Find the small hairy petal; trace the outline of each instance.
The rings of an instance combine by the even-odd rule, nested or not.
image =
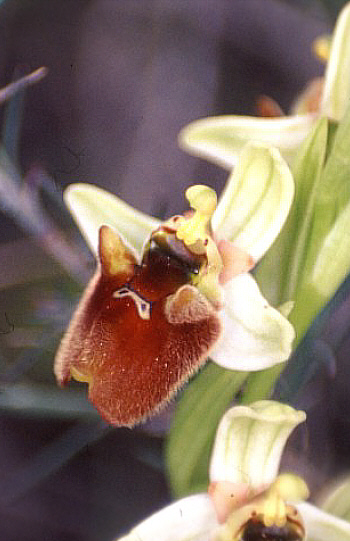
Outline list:
[[[134,266],[137,262],[137,259],[131,248],[126,246],[118,233],[108,226],[104,225],[99,229],[99,254],[102,270],[103,272],[112,276],[117,276],[122,283],[131,277],[134,271]]]
[[[165,304],[165,314],[168,321],[173,324],[188,323],[192,323],[202,321],[208,318],[211,314],[215,313],[211,305],[202,294],[201,295],[195,287],[188,285],[184,285],[173,295],[168,297]]]

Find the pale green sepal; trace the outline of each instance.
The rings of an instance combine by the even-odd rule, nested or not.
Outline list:
[[[288,215],[294,195],[294,181],[288,166],[281,156],[278,150],[260,144],[248,143],[240,154],[239,163],[230,177],[212,219],[212,225],[218,239],[225,238],[233,242],[238,247],[250,254],[257,261],[266,252],[278,235]]]
[[[93,185],[81,183],[77,183],[69,186],[64,193],[64,200],[66,204],[78,225],[86,241],[93,253],[96,255],[98,247],[98,232],[101,225],[109,225],[116,229],[140,255],[145,241],[156,228],[160,225],[160,221],[156,219],[138,211],[114,195],[100,188]]]
[[[210,541],[214,532],[218,528],[218,524],[214,507],[210,498],[207,494],[198,494],[180,500],[164,508],[151,516],[132,529],[130,533],[120,539],[120,541]]]
[[[327,64],[321,107],[322,113],[335,120],[341,120],[348,105],[350,94],[350,5],[348,2],[342,10],[337,20],[336,26],[333,35],[329,59]]]
[[[290,406],[273,401],[257,401],[249,406],[240,406],[234,407],[227,411],[220,423],[215,440],[210,467],[210,481],[226,481],[241,485],[247,484],[254,490],[270,486],[277,476],[282,453],[289,435],[297,425],[305,420],[306,416],[304,412],[295,410]]]
[[[350,523],[325,512],[307,502],[302,502],[296,505],[303,519],[306,531],[306,541],[350,541]]]
[[[221,366],[234,370],[254,371],[264,369],[287,360],[291,352],[295,334],[292,326],[284,316],[277,310],[270,306],[262,295],[255,280],[249,273],[236,276],[224,286],[224,308],[222,312],[223,332],[221,341],[211,354],[214,361]]]
[[[348,477],[343,481],[327,495],[326,499],[322,503],[321,508],[325,511],[350,522],[350,477]]]
[[[285,159],[289,161],[294,157],[295,152],[307,135],[314,120],[314,115],[309,114],[289,117],[269,118],[230,115],[205,118],[193,122],[188,125],[180,132],[179,139],[180,146],[191,154],[205,158],[231,170],[237,163],[239,153],[247,142],[252,141],[269,145],[279,148]]]

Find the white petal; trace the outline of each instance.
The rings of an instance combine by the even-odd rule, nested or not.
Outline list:
[[[324,88],[321,104],[321,112],[329,117],[339,121],[343,116],[348,105],[350,96],[350,5],[348,2],[342,10],[337,20],[336,26],[333,35],[329,60],[326,68]]]
[[[159,226],[160,222],[156,219],[140,212],[124,202],[116,196],[96,186],[87,184],[80,183],[71,185],[64,191],[64,200],[80,229],[90,248],[95,255],[97,254],[98,240],[98,232],[102,224],[114,227],[140,254],[145,241],[149,236],[151,232]]]
[[[306,530],[306,541],[350,541],[350,523],[346,521],[329,514],[306,502],[303,502],[296,505],[303,519]]]
[[[303,141],[308,133],[314,120],[314,114],[297,116],[273,118],[265,118],[228,115],[206,118],[195,121],[185,127],[181,132],[179,138],[180,146],[191,154],[205,158],[229,169],[236,165],[239,153],[247,142],[253,141],[277,147],[288,161],[292,159],[296,150]]]
[[[218,526],[215,509],[210,498],[207,494],[197,494],[180,500],[164,508],[142,522],[137,526],[131,530],[129,534],[121,538],[120,541],[210,541],[215,533]]]
[[[236,406],[227,411],[220,423],[215,440],[210,467],[210,482],[226,481],[239,485],[247,485],[252,489],[260,489],[270,485],[275,479],[278,472],[280,460],[287,440],[290,434],[297,425],[305,420],[306,416],[304,412],[295,410],[290,406],[273,401],[264,400],[256,402],[248,406]]]
[[[213,216],[212,221],[213,228],[218,238],[226,238],[257,260],[266,252],[278,235],[288,215],[294,197],[294,181],[288,166],[281,156],[278,150],[265,146],[250,143],[246,145],[240,156],[239,163],[230,177]]]
[[[262,295],[253,277],[249,274],[242,274],[237,276],[224,286],[224,308],[222,312],[223,334],[218,346],[213,350],[211,357],[218,365],[234,370],[252,371],[264,369],[275,364],[287,360],[292,350],[292,343],[295,335],[293,327],[279,311],[270,306]]]

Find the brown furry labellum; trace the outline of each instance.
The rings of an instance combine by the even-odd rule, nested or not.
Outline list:
[[[99,235],[99,267],[87,288],[59,348],[55,362],[55,374],[60,385],[66,384],[72,376],[78,380],[87,382],[89,386],[89,398],[105,420],[117,426],[132,426],[160,410],[181,386],[205,361],[211,348],[218,341],[221,326],[217,312],[210,303],[191,283],[194,270],[188,262],[156,243],[150,242],[139,265],[134,254],[124,243],[117,233],[108,226],[102,226]]]

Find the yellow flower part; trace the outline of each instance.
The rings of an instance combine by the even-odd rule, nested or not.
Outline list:
[[[210,223],[217,206],[217,197],[215,191],[208,186],[200,185],[195,185],[188,188],[185,195],[190,204],[191,208],[194,210],[194,214],[188,218],[183,218],[179,220],[179,226],[176,232],[176,236],[180,241],[181,239],[191,252],[197,255],[205,255],[206,259],[206,265],[202,267],[198,275],[193,282],[204,295],[216,306],[220,307],[222,303],[222,292],[219,283],[219,277],[223,269],[223,262],[217,246],[210,233]]]
[[[314,53],[319,59],[325,63],[329,60],[330,51],[331,47],[331,36],[327,35],[322,35],[324,36],[320,36],[314,40],[312,47],[312,49]]]
[[[204,246],[208,238],[208,230],[211,218],[217,206],[217,197],[215,191],[210,188],[211,187],[200,185],[195,185],[188,188],[185,195],[190,204],[191,208],[195,211],[194,215],[188,219],[183,219],[179,228],[177,231],[176,236],[185,243],[189,247],[196,244],[200,240]]]

